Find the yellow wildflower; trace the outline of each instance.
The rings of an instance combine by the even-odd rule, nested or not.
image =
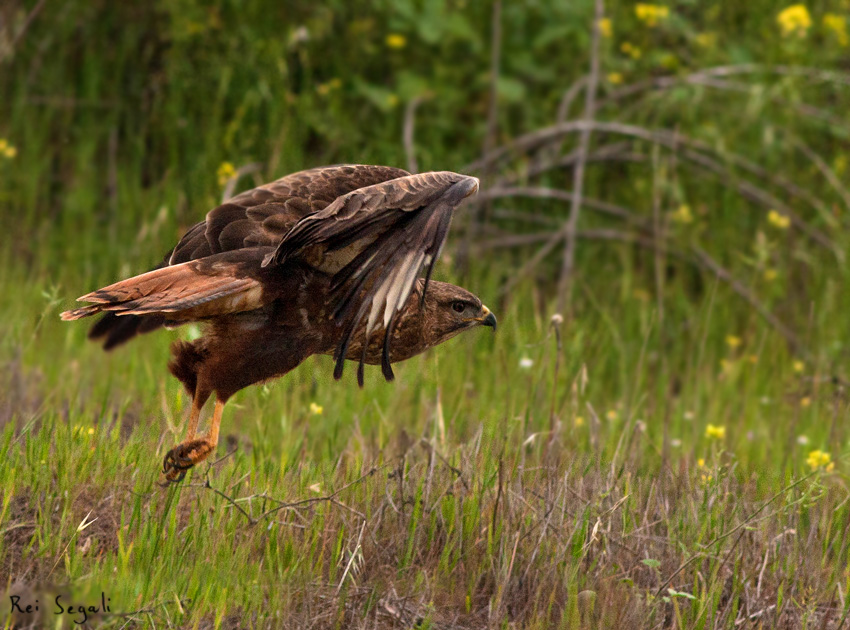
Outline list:
[[[671,217],[673,221],[682,224],[688,224],[693,222],[693,215],[690,208],[688,204],[681,204],[677,210],[671,213]]]
[[[834,463],[832,462],[830,453],[819,450],[815,450],[810,452],[806,461],[807,465],[814,471],[820,468],[823,468],[830,472],[834,469]]]
[[[406,36],[396,33],[391,33],[386,36],[385,42],[388,47],[394,49],[403,49],[406,45]]]
[[[606,416],[606,417],[609,421],[613,421],[617,420],[618,416],[618,415],[617,411],[612,409],[612,410],[607,411]]]
[[[823,17],[823,25],[827,30],[831,31],[838,43],[842,47],[847,47],[850,42],[850,36],[848,36],[846,18],[843,16],[832,13],[826,13]]]
[[[749,355],[748,357],[748,361],[752,364],[757,364],[758,360],[758,356],[756,355]]]
[[[778,276],[778,273],[776,269],[771,268],[767,268],[764,272],[764,279],[769,282],[775,281]]]
[[[643,3],[637,3],[635,6],[636,17],[650,27],[655,27],[660,21],[669,17],[669,7],[662,5],[658,5]]]
[[[695,41],[697,45],[703,48],[713,48],[717,41],[717,33],[706,32],[708,33],[701,33],[695,36]]]
[[[236,170],[233,164],[229,161],[225,161],[218,167],[217,174],[218,182],[220,186],[225,186],[230,179],[236,174]]]
[[[796,4],[788,7],[781,11],[777,16],[777,22],[779,25],[783,36],[787,37],[794,35],[801,37],[805,37],[812,24],[811,16],[807,8],[804,4]]]
[[[17,149],[12,145],[5,138],[0,138],[0,154],[7,158],[11,159],[15,157],[17,153]]]
[[[643,52],[637,47],[627,41],[622,43],[620,47],[621,51],[636,60],[640,58]]]
[[[702,474],[701,476],[701,480],[703,483],[707,483],[711,481],[713,477],[711,474]]]
[[[323,413],[323,406],[321,406],[315,403],[316,402],[311,402],[309,408],[311,414],[314,415],[322,415]]]
[[[576,427],[580,427],[584,426],[585,422],[585,419],[581,416],[577,416],[574,420],[574,424]]]
[[[612,22],[610,18],[603,18],[598,21],[598,25],[599,31],[602,37],[608,38],[612,38]]]
[[[768,222],[773,226],[779,229],[786,230],[790,225],[790,218],[786,215],[781,214],[775,210],[770,210],[768,214]]]
[[[733,350],[740,346],[742,342],[739,336],[731,335],[727,335],[726,340],[726,344]]]
[[[708,424],[706,428],[705,437],[710,439],[714,439],[721,440],[725,438],[725,433],[726,429],[725,426],[719,425]]]
[[[607,81],[613,85],[618,85],[622,84],[624,80],[622,74],[618,72],[612,72],[607,75]]]
[[[804,371],[805,367],[805,366],[804,362],[800,360],[795,360],[792,365],[794,372],[798,373],[802,373]]]
[[[697,463],[698,467],[700,468],[704,468],[705,466],[705,459],[703,458],[698,458]]]
[[[94,434],[94,428],[89,428],[88,431],[88,435],[90,435],[90,436]]]
[[[811,403],[811,399],[809,396],[805,396],[800,399],[800,406],[804,408],[810,407]]]

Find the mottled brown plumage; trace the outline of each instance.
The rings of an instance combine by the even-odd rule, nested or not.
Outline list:
[[[204,336],[193,342],[174,342],[169,368],[194,398],[186,440],[168,453],[164,465],[167,480],[181,480],[187,469],[204,458],[216,447],[222,410],[227,398],[246,386],[285,374],[314,353],[335,356],[335,378],[341,377],[345,359],[358,360],[358,381],[362,387],[365,363],[380,365],[387,380],[393,379],[391,364],[412,357],[475,325],[495,326],[495,318],[476,296],[457,286],[428,280],[445,240],[454,209],[478,188],[477,179],[445,171],[412,175],[402,170],[383,166],[345,165],[303,171],[240,194],[209,212],[205,220],[190,228],[157,269],[94,291],[79,299],[90,304],[61,314],[68,321],[104,312],[89,334],[109,349],[143,332],[192,321],[209,322]],[[194,438],[201,408],[213,392],[217,401],[209,434]]]

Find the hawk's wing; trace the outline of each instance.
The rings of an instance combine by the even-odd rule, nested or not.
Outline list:
[[[268,184],[243,192],[210,211],[204,220],[191,227],[156,269],[177,265],[247,248],[277,246],[289,230],[303,217],[324,209],[336,199],[356,189],[408,175],[404,170],[390,167],[365,165],[340,165],[310,169],[291,174]],[[104,349],[110,349],[127,341],[137,334],[157,329],[168,320],[161,312],[142,314],[125,311],[107,312],[90,330],[89,337],[93,339],[105,338]],[[85,314],[94,314],[98,309],[93,309]]]
[[[356,189],[407,175],[405,170],[390,167],[363,165],[340,165],[310,169],[291,174],[268,184],[243,192],[210,211],[203,221],[189,229],[167,259],[167,264],[176,264],[224,252],[249,247],[278,245],[291,228],[303,217],[324,209],[336,199]]]
[[[450,172],[432,172],[415,175],[408,175],[355,190],[340,197],[325,208],[300,220],[286,235],[273,253],[266,257],[264,265],[282,264],[297,256],[318,269],[334,274],[333,285],[336,301],[334,315],[338,325],[346,328],[336,355],[335,377],[340,378],[352,335],[366,317],[365,339],[358,374],[358,381],[362,386],[364,361],[370,333],[381,323],[384,328],[382,372],[389,381],[394,377],[389,361],[389,346],[396,315],[406,302],[417,277],[426,269],[426,282],[422,294],[423,301],[433,266],[445,241],[455,207],[479,188],[477,178]]]

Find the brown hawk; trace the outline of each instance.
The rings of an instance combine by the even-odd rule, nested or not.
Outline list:
[[[78,299],[91,305],[62,313],[62,320],[74,320],[100,313],[106,313],[90,330],[89,338],[104,339],[104,349],[110,349],[141,333],[194,321],[207,322],[205,334],[194,342],[176,341],[172,346],[171,373],[183,383],[193,400],[185,439],[165,455],[163,471],[168,481],[180,481],[187,470],[204,459],[217,447],[222,410],[229,397],[246,386],[286,374],[314,353],[335,357],[334,377],[340,379],[346,359],[358,361],[357,380],[362,387],[364,364],[380,364],[385,379],[393,380],[391,363],[403,361],[477,325],[496,327],[496,319],[474,294],[454,285],[428,280],[446,238],[455,207],[478,190],[477,178],[449,172],[413,174],[386,166],[344,165],[304,170],[242,193],[210,211],[204,221],[192,226],[156,269],[97,290]],[[196,437],[201,409],[213,392],[217,398],[208,434]]]

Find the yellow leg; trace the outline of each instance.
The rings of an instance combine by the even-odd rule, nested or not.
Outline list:
[[[211,444],[214,449],[217,446],[219,438],[219,430],[224,408],[226,402],[217,398],[216,400],[213,417],[210,424],[210,428],[205,439]]]
[[[187,470],[204,460],[216,449],[219,438],[219,432],[225,401],[217,398],[209,430],[202,438],[194,438],[200,412],[193,403],[186,439],[167,453],[163,462],[163,471],[166,481],[173,482],[179,482],[184,478]]]
[[[184,438],[184,442],[190,441],[194,439],[199,421],[201,410],[203,403],[199,403],[199,397],[194,397],[186,432],[186,437]]]

